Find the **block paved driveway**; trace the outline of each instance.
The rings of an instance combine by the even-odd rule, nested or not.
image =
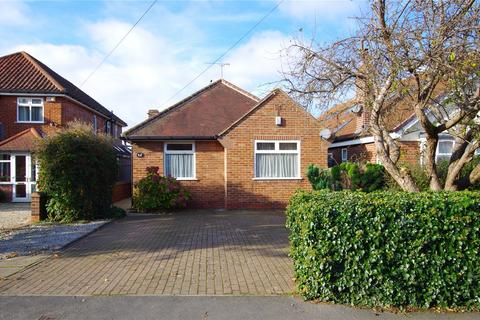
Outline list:
[[[294,291],[292,263],[288,256],[288,233],[284,226],[285,218],[283,212],[247,211],[205,211],[197,210],[164,215],[135,214],[109,224],[92,234],[76,242],[60,253],[9,277],[0,281],[0,295],[193,295],[281,295],[290,293]]]

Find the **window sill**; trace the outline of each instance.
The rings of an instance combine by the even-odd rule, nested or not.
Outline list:
[[[17,121],[14,123],[23,124],[45,124],[45,122],[43,121]]]
[[[303,180],[303,178],[302,177],[298,177],[296,178],[252,178],[252,180],[257,181],[275,181],[292,180]]]
[[[198,181],[198,179],[196,178],[174,178],[178,181]]]

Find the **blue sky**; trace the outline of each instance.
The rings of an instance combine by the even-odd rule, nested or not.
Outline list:
[[[277,3],[273,1],[159,1],[109,59],[82,88],[93,97],[133,125],[146,117],[146,111],[151,108],[162,109],[220,77],[220,68],[215,66],[173,99],[167,100],[235,42]],[[152,2],[147,1],[11,1],[0,0],[0,55],[25,50],[77,85],[81,84],[89,74]],[[224,61],[232,65],[225,67],[225,79],[261,96],[273,87],[271,83],[280,80],[280,70],[286,65],[282,53],[293,37],[309,39],[315,33],[317,42],[330,41],[349,35],[355,26],[351,17],[359,14],[360,7],[365,7],[366,2],[359,0],[319,0],[315,1],[285,1],[260,25],[245,39],[225,57]]]

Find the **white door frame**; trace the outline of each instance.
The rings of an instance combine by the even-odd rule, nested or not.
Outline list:
[[[33,177],[33,182],[31,177],[32,169],[31,164],[32,166],[31,154],[27,152],[18,152],[14,153],[11,153],[11,172],[12,194],[12,202],[31,202],[31,195],[32,185],[36,185],[36,178],[38,177]],[[26,172],[25,181],[16,181],[16,164],[17,156],[25,156],[25,168]],[[26,189],[25,197],[17,197],[16,190],[16,186],[20,184],[24,184]]]

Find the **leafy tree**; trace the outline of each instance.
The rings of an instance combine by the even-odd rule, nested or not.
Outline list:
[[[327,106],[342,99],[356,89],[356,99],[369,117],[368,131],[372,134],[379,159],[393,179],[406,191],[420,191],[410,173],[400,163],[400,147],[385,124],[385,119],[394,109],[400,100],[408,105],[415,114],[425,134],[426,142],[424,148],[425,165],[429,178],[429,187],[433,190],[456,190],[480,182],[480,166],[475,167],[467,179],[459,179],[462,169],[472,160],[475,150],[480,147],[480,128],[478,115],[480,110],[480,43],[479,38],[480,2],[472,0],[428,1],[413,0],[409,1],[373,0],[369,11],[357,18],[358,28],[352,36],[332,43],[320,44],[315,39],[311,41],[297,40],[286,50],[288,62],[284,76],[291,93],[295,94],[307,106],[319,105]],[[439,135],[446,131],[455,137],[456,142],[444,182],[439,177],[435,160]]]

